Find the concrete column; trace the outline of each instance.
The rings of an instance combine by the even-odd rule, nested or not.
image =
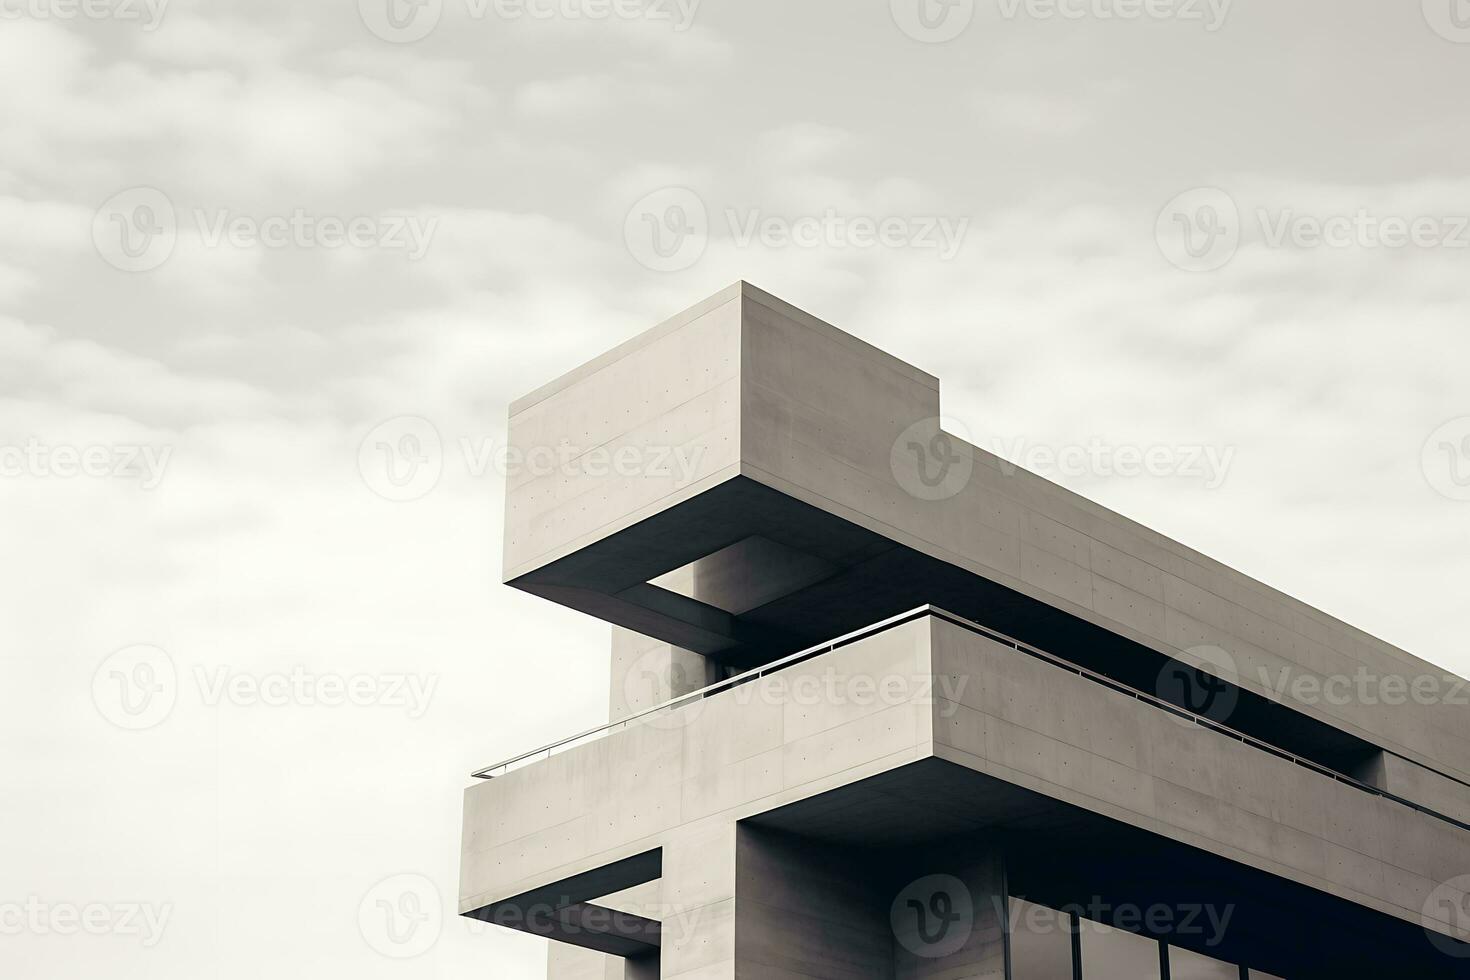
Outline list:
[[[726,823],[689,834],[666,845],[664,855],[665,910],[661,976],[667,980],[767,980],[772,977],[800,977],[815,980],[883,980],[894,976],[893,938],[889,922],[886,878],[863,849],[836,847],[749,826]]]
[[[1005,912],[1006,890],[1000,851],[966,843],[931,848],[917,860],[902,861],[913,873],[912,879],[898,882],[890,907],[890,919],[895,937],[895,977],[899,980],[1005,980]]]
[[[720,677],[718,666],[708,658],[623,628],[613,626],[609,701],[609,721],[616,721],[640,711],[715,683]]]
[[[737,980],[766,980],[773,977],[799,977],[820,980],[883,980],[894,976],[894,947],[885,877],[875,864],[872,849],[834,846],[749,826],[741,826],[737,852],[736,968]]]
[[[735,922],[737,826],[734,822],[721,822],[685,829],[664,843],[662,860],[663,918],[660,976],[666,980],[735,980]]]
[[[548,980],[658,980],[659,974],[657,957],[631,960],[605,954],[562,943],[552,942],[549,949],[547,974]]]

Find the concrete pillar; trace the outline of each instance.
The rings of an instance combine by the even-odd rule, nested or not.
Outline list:
[[[617,626],[613,628],[609,700],[609,721],[615,721],[715,683],[721,676],[717,665],[708,658]]]
[[[667,980],[766,980],[771,977],[800,977],[815,980],[883,980],[894,975],[894,943],[889,921],[886,877],[864,849],[831,846],[750,826],[726,823],[697,831],[666,844],[664,855],[665,910],[661,976]]]
[[[657,957],[631,960],[605,954],[564,943],[552,942],[549,950],[547,980],[658,980],[659,972]]]
[[[894,952],[885,875],[874,862],[872,849],[828,845],[755,827],[741,826],[737,848],[736,975],[739,980],[778,977],[800,977],[821,980],[882,980],[893,977]]]
[[[1000,851],[966,842],[927,849],[917,860],[906,857],[903,863],[913,878],[898,881],[890,905],[890,921],[895,937],[895,977],[899,980],[1005,980],[1005,912],[1006,888]]]
[[[720,822],[683,829],[664,844],[662,861],[663,919],[660,977],[682,980],[735,980],[735,921],[737,826],[734,822]]]

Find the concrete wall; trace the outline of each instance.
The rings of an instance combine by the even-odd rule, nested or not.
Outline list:
[[[894,945],[889,920],[889,896],[883,881],[861,849],[830,846],[741,825],[737,833],[735,942],[737,977],[755,980],[780,980],[810,977],[819,980],[880,980],[893,975]]]
[[[682,909],[681,925],[666,930],[661,976],[681,980],[883,980],[894,977],[1002,977],[973,970],[974,962],[995,957],[983,944],[998,939],[996,930],[975,929],[964,949],[947,953],[948,960],[917,958],[896,944],[890,915],[893,893],[886,867],[861,848],[825,844],[748,825],[723,822],[671,838],[665,853],[665,901]],[[994,877],[984,877],[982,886],[994,885]]]
[[[930,629],[917,620],[783,671],[776,675],[678,709],[466,789],[459,910],[468,911],[662,845],[672,835],[706,823],[739,819],[898,767],[931,754],[931,711],[916,687],[911,700],[845,698],[836,704],[820,692],[851,677],[928,677]],[[817,696],[800,695],[809,686]]]
[[[731,475],[738,469],[740,292],[733,287],[512,404],[506,441],[512,451],[522,454],[554,452],[567,445],[582,453],[629,451],[643,461],[629,476],[587,466],[524,467],[507,475],[504,557],[505,578],[578,549],[582,544],[632,523],[653,510],[667,506]],[[674,452],[693,465],[687,480]]]
[[[716,683],[721,673],[712,660],[698,654],[617,626],[613,627],[609,697],[609,721],[615,721]]]
[[[1470,872],[1470,836],[1449,824],[1292,764],[940,619],[924,617],[530,766],[467,790],[460,909],[466,912],[656,848],[662,849],[663,976],[726,977],[720,964],[740,962],[738,925],[748,914],[755,935],[780,927],[775,911],[737,907],[738,822],[934,757],[1417,924],[1426,913],[1454,935],[1450,912],[1425,903],[1437,883]],[[893,948],[891,965],[897,976],[950,977],[994,975],[996,946],[983,939],[956,962],[921,962]],[[890,677],[934,678],[898,704],[830,698],[831,684]],[[997,872],[975,864],[931,862],[934,872],[961,876],[977,895],[993,890]],[[812,875],[843,862],[813,853]],[[757,901],[783,911],[785,899],[761,898]],[[758,849],[745,866],[760,868]]]
[[[1403,798],[1413,800],[1463,822],[1470,823],[1470,788],[1463,783],[1451,780],[1434,771],[1390,753],[1384,753],[1378,760],[1382,780],[1376,784]]]
[[[1329,703],[1325,698],[1306,703],[1276,694],[1272,685],[1284,669],[1292,679],[1357,675],[1436,678],[1446,693],[1460,688],[1450,674],[1101,506],[957,439],[954,446],[969,458],[970,475],[956,495],[939,501],[918,500],[895,481],[890,456],[897,433],[938,411],[938,390],[929,388],[922,374],[751,286],[746,291],[742,378],[742,474],[1196,666],[1212,671],[1215,665],[1190,649],[1208,644],[1228,650],[1240,669],[1232,681],[1462,780],[1470,780],[1470,712],[1456,704]]]
[[[953,700],[935,699],[935,755],[953,762],[1418,924],[1437,883],[1470,872],[1470,835],[1447,823],[1321,775],[1214,732],[1188,725],[1174,715],[946,622],[934,619],[934,669],[941,675],[970,678]]]
[[[562,943],[551,942],[548,951],[547,980],[658,980],[659,970],[657,959],[629,960]]]
[[[699,451],[699,464],[687,483],[664,477],[594,478],[563,474],[513,477],[507,491],[506,576],[510,579],[740,473],[857,524],[1208,671],[1220,669],[1193,648],[1212,645],[1227,650],[1239,669],[1230,680],[1441,773],[1470,783],[1470,713],[1459,703],[1393,704],[1381,699],[1348,698],[1345,703],[1274,690],[1278,678],[1314,682],[1366,672],[1371,677],[1433,678],[1445,695],[1458,688],[1454,677],[1160,534],[962,442],[955,443],[971,472],[957,493],[944,500],[917,500],[896,481],[890,460],[896,437],[908,426],[939,415],[938,382],[930,376],[747,284],[738,284],[513,405],[509,443],[520,449],[568,443],[609,448],[673,445]]]

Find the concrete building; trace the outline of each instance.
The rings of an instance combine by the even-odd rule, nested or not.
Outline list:
[[[480,772],[465,797],[460,912],[551,938],[550,978],[1012,978],[1016,980],[1470,976],[1470,721],[1464,681],[941,430],[938,379],[742,282],[529,394],[510,407],[510,445],[557,464],[525,467],[507,483],[504,569],[506,583],[612,623],[609,726]]]

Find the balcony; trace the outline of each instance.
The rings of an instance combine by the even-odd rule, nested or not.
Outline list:
[[[1421,924],[1451,934],[1448,912],[1425,907],[1438,880],[1470,870],[1470,841],[1461,822],[1242,732],[940,609],[926,605],[622,720],[480,771],[466,798],[461,910],[487,919],[559,886],[577,905],[664,874],[656,858],[672,834],[737,821],[819,841],[897,849],[960,836],[998,835],[1010,841],[1011,875],[1039,894],[1143,887],[1148,875],[1108,870],[1109,854],[1140,854],[1182,880],[1208,884],[1214,902],[1237,891],[1244,931],[1270,934],[1273,904],[1315,911],[1324,921],[1383,931],[1381,912],[1418,934]],[[1068,875],[1058,877],[1054,857],[1065,850]],[[621,878],[595,875],[617,867],[638,869]],[[1249,910],[1265,910],[1253,928]]]

